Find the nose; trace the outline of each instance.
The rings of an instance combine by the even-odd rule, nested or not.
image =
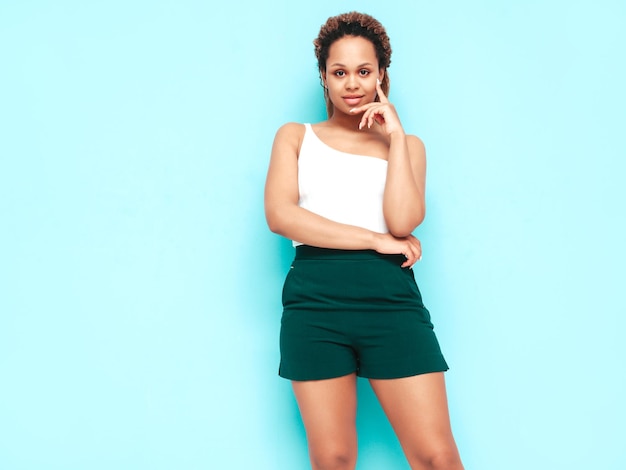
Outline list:
[[[346,89],[351,90],[353,90],[358,89],[359,85],[358,78],[356,75],[352,74],[351,73],[345,83]]]

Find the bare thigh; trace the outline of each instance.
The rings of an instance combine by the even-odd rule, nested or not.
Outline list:
[[[306,431],[310,455],[313,468],[354,468],[357,450],[356,423],[356,374],[352,374],[342,377],[324,380],[310,381],[293,381],[292,385]]]
[[[431,373],[404,378],[380,380],[370,379],[370,383],[398,437],[412,469],[428,469],[432,468],[463,469],[451,428],[443,373]]]

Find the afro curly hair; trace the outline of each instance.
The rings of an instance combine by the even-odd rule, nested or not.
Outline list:
[[[320,75],[326,71],[326,64],[329,54],[330,46],[337,40],[345,36],[362,37],[371,41],[375,49],[380,68],[387,70],[391,62],[391,55],[392,51],[389,38],[385,29],[380,22],[368,14],[353,11],[328,18],[326,22],[321,26],[318,36],[313,42]],[[335,108],[329,98],[326,88],[324,88],[324,93],[328,115],[331,118]],[[389,89],[389,75],[385,72],[381,85],[383,92],[388,95]]]

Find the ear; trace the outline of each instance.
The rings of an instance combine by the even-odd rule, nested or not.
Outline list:
[[[378,77],[382,84],[385,74],[385,69],[379,69],[379,77]]]
[[[320,70],[320,76],[322,80],[322,83],[325,88],[327,88],[327,80],[326,82],[327,76],[326,71],[322,70]]]

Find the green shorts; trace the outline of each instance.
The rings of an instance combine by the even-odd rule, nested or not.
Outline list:
[[[341,250],[317,248],[301,245],[296,248],[296,256],[286,277],[282,295],[283,307],[280,336],[280,376],[292,380],[316,380],[338,377],[353,373],[363,377],[379,379],[398,378],[433,372],[446,371],[448,367],[438,344],[428,310],[424,306],[412,269],[399,267],[406,259],[401,255],[383,255],[371,250]]]

